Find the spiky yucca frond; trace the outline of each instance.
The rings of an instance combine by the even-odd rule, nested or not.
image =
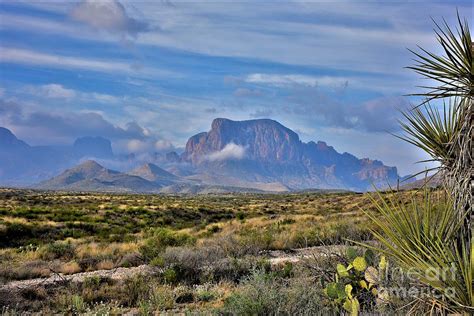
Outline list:
[[[474,221],[474,210],[472,205],[474,181],[474,105],[474,67],[473,52],[474,48],[467,20],[462,21],[458,13],[458,26],[455,32],[445,23],[441,26],[435,22],[437,39],[444,51],[444,57],[421,49],[421,53],[413,52],[416,57],[417,65],[408,68],[439,84],[435,86],[425,86],[429,91],[415,95],[427,97],[425,101],[418,107],[404,114],[407,121],[401,125],[408,135],[401,138],[426,151],[434,160],[439,162],[444,170],[443,175],[444,184],[453,197],[454,208],[458,211],[459,219],[465,211],[469,211],[471,215],[465,218],[464,228],[458,237],[462,239],[472,240],[472,221]],[[455,97],[455,101],[450,103],[449,108],[444,110],[444,118],[429,104],[430,100],[444,98]],[[425,114],[419,107],[425,105]]]
[[[435,32],[438,40],[444,51],[444,56],[437,55],[419,47],[420,53],[410,50],[416,57],[417,64],[408,68],[413,70],[419,74],[440,84],[435,86],[422,86],[430,91],[421,93],[415,95],[427,97],[427,101],[438,98],[455,97],[473,97],[474,93],[474,70],[472,44],[471,36],[467,20],[461,21],[458,14],[458,28],[455,34],[444,20],[444,27],[434,22],[436,26]]]
[[[439,161],[442,167],[448,167],[452,165],[457,157],[452,149],[455,139],[460,130],[462,107],[462,103],[455,99],[448,104],[445,103],[442,113],[434,106],[429,103],[423,105],[402,113],[407,122],[400,122],[401,127],[405,132],[407,136],[396,136],[422,149],[432,157],[431,161]]]
[[[431,197],[427,193],[423,204],[417,204],[416,200],[408,207],[394,200],[387,202],[381,197],[373,201],[381,216],[368,215],[377,228],[373,233],[382,246],[379,250],[391,257],[403,268],[409,270],[417,276],[419,281],[443,294],[443,298],[431,297],[436,306],[442,306],[449,310],[456,312],[474,313],[473,275],[474,271],[474,255],[472,241],[472,191],[474,180],[473,153],[474,125],[473,91],[474,83],[473,45],[467,21],[462,22],[458,15],[459,24],[456,35],[444,21],[444,28],[436,24],[436,35],[444,51],[444,56],[439,56],[420,48],[422,53],[412,52],[416,55],[418,64],[410,68],[427,79],[435,81],[438,85],[422,87],[430,90],[415,95],[427,97],[425,101],[419,106],[404,114],[406,121],[400,124],[407,135],[400,137],[431,155],[431,161],[438,161],[443,169],[442,174],[446,189],[450,194],[450,199],[438,206],[433,205]],[[429,103],[432,99],[451,98],[451,103],[445,104],[443,113]],[[448,278],[442,274],[434,277],[426,273],[430,271],[445,271],[453,268],[456,272]]]
[[[411,204],[407,205],[393,198],[387,202],[379,193],[372,201],[381,216],[366,212],[376,227],[371,231],[382,247],[368,246],[388,255],[401,267],[424,284],[434,289],[443,295],[442,299],[436,299],[439,305],[456,312],[474,312],[473,280],[474,266],[474,258],[472,254],[472,244],[465,239],[460,245],[455,239],[463,225],[463,219],[459,220],[451,200],[435,204],[435,197],[426,190],[422,204],[414,198]]]

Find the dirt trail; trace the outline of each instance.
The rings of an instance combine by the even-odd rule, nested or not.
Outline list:
[[[94,271],[77,273],[75,274],[65,275],[61,273],[57,273],[47,278],[38,278],[26,280],[21,280],[9,282],[3,285],[0,285],[0,295],[3,293],[41,287],[55,286],[70,283],[82,283],[87,278],[93,277],[108,278],[114,280],[120,280],[132,276],[140,274],[151,275],[159,273],[160,270],[147,265],[141,265],[136,267],[126,268],[121,267],[109,270],[98,270]]]
[[[288,262],[292,262],[292,263],[301,261],[301,260],[321,257],[328,256],[335,253],[341,253],[348,247],[344,245],[332,245],[330,246],[323,246],[295,249],[289,252],[285,251],[271,251],[265,252],[269,260],[272,265],[277,265]]]
[[[144,275],[151,276],[160,273],[161,269],[147,265],[140,265],[140,266],[128,268],[117,268],[109,270],[99,270],[66,275],[58,273],[46,278],[39,278],[24,280],[12,281],[0,286],[0,295],[40,287],[59,286],[63,284],[74,283],[80,284],[84,282],[86,278],[95,277],[106,278],[118,281],[137,275]],[[279,265],[288,262],[294,263],[301,260],[330,255],[332,253],[339,253],[344,250],[347,246],[339,245],[327,246],[312,247],[297,249],[288,252],[282,251],[267,251],[262,253],[262,257],[267,257],[271,265]]]

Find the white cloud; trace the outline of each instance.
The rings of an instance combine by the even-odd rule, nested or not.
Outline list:
[[[54,84],[48,84],[37,87],[31,87],[30,90],[32,93],[43,97],[57,99],[68,99],[68,100],[73,98],[76,97],[76,93],[74,90],[65,88],[61,84],[57,84],[53,83]]]
[[[100,136],[113,140],[143,140],[147,138],[142,127],[135,123],[129,123],[124,126],[110,121],[99,113],[89,112],[81,112],[63,111],[63,108],[52,111],[36,104],[30,104],[15,100],[0,100],[0,121],[4,126],[8,126],[17,131],[23,131],[17,136],[33,144],[70,144],[72,140],[78,137],[90,135],[95,136]]]
[[[83,93],[82,95],[87,98],[89,98],[100,103],[117,103],[121,100],[120,97],[115,96],[107,94],[97,93],[93,92],[95,93]]]
[[[132,153],[140,153],[144,152],[148,150],[150,146],[150,144],[144,141],[136,139],[133,139],[127,142],[127,150]]]
[[[295,65],[307,65],[384,74],[403,74],[403,66],[406,66],[406,47],[414,47],[418,44],[428,48],[436,45],[431,30],[429,16],[437,16],[444,13],[448,5],[433,5],[428,8],[421,3],[406,5],[380,4],[369,2],[338,1],[280,2],[270,8],[264,3],[252,3],[252,10],[248,10],[248,2],[231,2],[233,3],[195,2],[177,3],[173,6],[159,5],[149,2],[140,2],[140,10],[152,21],[159,24],[163,32],[147,32],[138,36],[138,42],[149,45],[167,46],[215,56],[248,57]],[[378,49],[373,49],[375,42]],[[416,10],[422,6],[424,10]]]
[[[257,89],[239,88],[237,88],[233,93],[234,96],[241,97],[259,97],[264,95],[265,94],[261,91]]]
[[[56,83],[50,83],[50,84],[35,86],[29,85],[25,87],[21,90],[36,97],[42,98],[57,99],[64,99],[69,100],[74,99],[85,102],[94,103],[113,104],[117,104],[126,99],[127,101],[136,102],[135,98],[128,98],[106,94],[94,92],[84,92],[64,87],[63,85]]]
[[[154,147],[157,151],[164,151],[171,150],[174,148],[171,142],[167,140],[159,140],[155,142]]]
[[[14,48],[2,47],[0,55],[0,62],[7,63],[14,63],[32,65],[47,66],[61,68],[69,68],[80,69],[103,72],[129,72],[132,70],[129,64],[116,61],[107,61],[81,58],[49,54],[28,50]]]
[[[132,1],[101,0],[88,0],[80,3],[71,10],[71,16],[107,34],[118,33],[137,36],[138,43],[170,47],[216,56],[247,57],[291,64],[308,65],[386,74],[404,74],[402,68],[406,66],[407,54],[405,48],[418,44],[429,49],[437,44],[432,34],[430,16],[437,17],[445,15],[449,23],[455,16],[455,12],[445,14],[452,5],[438,3],[427,6],[423,1],[406,5],[387,3],[340,1],[281,2],[270,8],[264,3],[254,3],[251,11],[247,2],[220,3],[216,2],[174,1],[172,5],[167,1],[158,2],[148,1]],[[31,31],[42,33],[48,31],[81,38],[85,36],[95,40],[111,40],[110,36],[99,36],[89,30],[76,30],[76,26],[68,21],[60,22],[64,26],[56,27],[52,21],[43,21],[34,17],[34,23],[22,17],[21,21],[13,17],[4,23],[3,14],[0,23],[22,28],[33,23],[34,27],[27,27]],[[469,11],[471,6],[459,4],[459,12]],[[69,9],[72,4],[62,1],[63,8]],[[47,4],[42,2],[34,5],[42,6]],[[146,25],[159,25],[159,29]],[[378,49],[372,49],[375,42]]]
[[[244,146],[238,145],[234,143],[228,143],[224,148],[219,151],[214,152],[208,155],[207,154],[206,160],[213,161],[233,160],[238,160],[242,159],[245,155],[246,148]]]
[[[119,34],[123,36],[136,36],[138,32],[146,31],[148,28],[147,24],[143,22],[128,16],[124,6],[119,2],[115,0],[103,0],[99,1],[95,0],[85,0],[77,5],[71,12],[71,17],[76,20],[84,23],[96,29]]]
[[[168,152],[174,150],[173,144],[169,141],[164,139],[158,140],[150,135],[151,138],[145,139],[130,139],[123,143],[117,142],[117,148],[119,152],[124,152],[138,154],[150,154],[154,152]]]
[[[264,84],[282,87],[285,86],[300,85],[312,87],[321,86],[339,86],[346,85],[349,79],[344,77],[320,76],[312,76],[297,74],[271,74],[255,73],[247,76],[244,81],[250,83],[260,84]]]
[[[83,39],[97,39],[101,41],[109,41],[116,40],[111,36],[102,36],[97,38],[97,32],[91,29],[85,30],[83,26],[76,23],[40,18],[35,16],[14,14],[2,12],[0,15],[0,29],[7,30],[12,29],[30,32],[41,32],[43,35],[48,34],[59,34],[74,38]]]

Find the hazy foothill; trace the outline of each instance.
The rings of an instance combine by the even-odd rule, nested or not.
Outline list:
[[[233,47],[238,56],[225,51],[222,41],[199,37],[203,47],[187,47],[180,31],[191,18],[198,30],[225,16],[217,25],[228,25],[216,33],[237,34],[236,43],[254,33],[248,27],[242,32],[240,4],[222,14],[217,3],[210,7],[196,5],[197,13],[190,14],[181,3],[159,4],[164,13],[174,12],[174,21],[144,3],[131,4],[114,0],[99,2],[85,0],[69,5],[60,3],[8,4],[0,12],[6,26],[0,33],[13,46],[9,32],[27,32],[24,25],[35,25],[42,39],[64,36],[64,44],[89,55],[59,58],[6,47],[0,55],[0,83],[9,88],[0,95],[0,167],[0,315],[255,315],[471,315],[474,311],[474,247],[472,242],[473,198],[473,97],[474,77],[473,44],[467,19],[459,9],[454,20],[434,19],[434,33],[423,34],[423,22],[406,22],[389,3],[380,7],[397,17],[386,22],[357,10],[374,9],[373,4],[346,2],[358,15],[342,15],[333,4],[308,4],[303,13],[298,6],[281,3],[273,8],[255,6],[254,15],[286,26],[284,34],[262,22],[254,25],[262,42],[275,44],[274,54],[266,55],[263,47],[253,53],[256,58],[242,57],[252,47],[252,40]],[[421,87],[407,87],[416,93],[405,96],[410,106],[400,109],[398,127],[391,126],[390,105],[379,112],[377,102],[357,103],[364,90],[356,85],[371,76],[359,69],[345,70],[347,77],[362,75],[354,88],[332,76],[259,74],[225,77],[225,84],[233,87],[231,113],[222,98],[222,108],[204,108],[205,119],[187,112],[198,125],[176,126],[174,131],[159,127],[160,134],[185,140],[180,148],[157,134],[157,129],[140,127],[156,118],[143,97],[106,95],[88,90],[97,82],[132,85],[138,94],[154,89],[140,90],[155,78],[144,65],[125,66],[123,57],[108,65],[105,60],[87,60],[103,49],[113,56],[108,46],[121,47],[146,64],[150,51],[164,53],[166,65],[180,71],[179,60],[201,71],[210,60],[212,67],[195,81],[185,76],[178,76],[197,103],[207,99],[201,94],[221,92],[211,77],[233,67],[302,68],[285,60],[272,37],[291,34],[296,52],[303,52],[299,38],[306,32],[296,26],[320,27],[338,37],[362,29],[360,40],[407,28],[418,31],[420,47],[409,52],[414,59],[407,69],[426,80]],[[372,135],[374,143],[380,141],[380,123],[388,136],[409,144],[424,157],[425,168],[411,174],[400,174],[400,170],[408,170],[402,159],[393,167],[371,156],[415,157],[390,147],[391,139],[377,145],[385,150],[358,155],[343,151],[340,140],[364,146],[372,139],[346,139],[344,135]],[[58,99],[69,107],[84,103],[122,104],[129,114],[136,110],[128,103],[144,102],[139,112],[151,119],[125,125],[113,124],[103,118],[125,115],[106,108],[91,112],[85,107],[63,122]],[[69,89],[57,84],[23,86],[18,96],[9,94],[24,79],[23,72],[67,82],[81,79],[82,91]],[[246,107],[235,100],[245,97],[249,104],[265,95],[283,101],[285,115],[279,116],[278,103],[253,113],[237,113]],[[306,124],[312,113],[299,101],[308,96],[337,109],[335,117],[329,108],[318,108],[320,125],[312,133]],[[422,2],[401,6],[402,13],[420,17],[420,4],[437,12],[450,6]],[[17,103],[26,95],[51,99],[54,110],[41,112],[35,103]],[[157,112],[179,118],[182,104],[174,108],[162,93]],[[191,98],[173,90],[175,72],[168,71],[159,89],[173,91],[175,100]],[[349,95],[354,107],[349,110],[330,100],[334,96],[342,100]],[[355,45],[353,55],[360,54],[361,66],[370,69],[361,56],[372,53]],[[96,47],[90,36],[100,34],[104,47]],[[115,75],[89,76],[92,68]],[[436,50],[423,48],[433,37],[437,42]],[[157,16],[163,24],[155,26],[149,16]],[[311,67],[307,54],[297,55]],[[386,85],[397,83],[385,73]],[[409,35],[394,40],[411,43]],[[374,66],[380,73],[385,67],[374,61]],[[29,14],[35,17],[27,23],[21,19]],[[330,43],[318,27],[316,34]],[[234,113],[235,120],[218,114]],[[316,130],[330,138],[318,139]],[[392,46],[382,43],[381,53]],[[138,79],[129,72],[142,72]],[[36,142],[39,131],[44,142]],[[394,65],[400,56],[393,53]],[[332,54],[325,55],[329,66]],[[175,42],[166,37],[173,32]]]

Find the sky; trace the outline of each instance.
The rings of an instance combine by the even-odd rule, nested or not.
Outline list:
[[[88,0],[84,1],[20,1],[0,0],[0,126],[9,128],[21,139],[32,145],[65,145],[82,136],[102,136],[110,139],[116,153],[180,150],[184,147],[188,138],[196,133],[209,130],[212,120],[218,116],[238,120],[271,118],[297,132],[303,141],[325,141],[339,152],[349,152],[357,156],[382,160],[386,165],[397,166],[401,175],[421,171],[424,167],[414,162],[427,158],[423,153],[393,136],[401,133],[397,122],[401,110],[408,109],[421,101],[405,95],[421,91],[416,86],[426,83],[406,67],[414,64],[408,48],[417,50],[417,45],[434,52],[440,53],[433,31],[432,19],[454,25],[457,11],[471,22],[473,11],[472,1],[171,1]]]

